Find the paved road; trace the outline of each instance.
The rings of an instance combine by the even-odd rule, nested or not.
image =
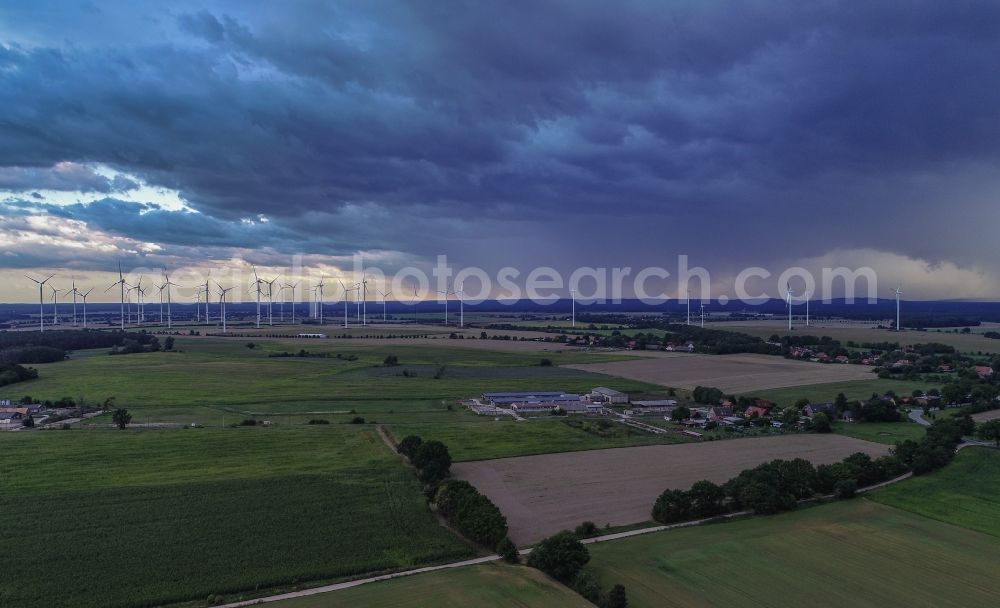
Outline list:
[[[931,423],[923,417],[922,410],[913,409],[908,412],[908,415],[911,420],[921,425],[925,426],[929,426]]]

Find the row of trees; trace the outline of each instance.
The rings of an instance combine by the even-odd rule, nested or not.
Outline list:
[[[905,472],[906,466],[893,456],[885,456],[874,460],[864,453],[856,453],[838,463],[816,467],[804,459],[774,460],[744,471],[721,486],[706,480],[697,482],[688,490],[667,489],[657,498],[652,511],[653,520],[666,524],[701,518],[708,518],[731,512],[748,510],[764,515],[794,509],[801,500],[832,493],[845,498],[852,496],[857,488],[881,482]]]
[[[440,514],[453,525],[464,536],[475,542],[485,546],[499,549],[499,543],[506,538],[508,530],[507,522],[497,506],[468,482],[460,480],[447,480],[440,485],[435,496],[435,503]]]

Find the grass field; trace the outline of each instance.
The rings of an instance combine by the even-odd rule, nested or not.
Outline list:
[[[435,572],[364,585],[340,591],[268,604],[276,608],[351,608],[362,606],[373,608],[414,608],[428,606],[440,608],[466,608],[472,606],[511,606],[524,608],[575,607],[593,606],[567,587],[552,580],[533,568],[492,563],[487,565],[475,566]]]
[[[941,521],[954,524],[996,536],[1000,536],[1000,451],[994,449],[973,447],[960,450],[952,464],[931,474],[880,490],[871,496],[876,501]]]
[[[858,423],[838,422],[834,424],[833,429],[835,433],[879,443],[894,444],[898,441],[904,441],[908,439],[919,440],[925,436],[925,427],[908,420],[897,422],[868,422]]]
[[[873,393],[882,394],[888,391],[893,391],[898,395],[910,395],[914,389],[927,390],[940,387],[925,382],[883,379],[873,376],[869,379],[857,380],[841,382],[821,383],[811,385],[772,389],[753,392],[754,396],[770,400],[782,405],[791,405],[800,399],[805,398],[815,403],[829,402],[834,401],[838,393],[843,392],[848,399],[869,399]]]
[[[147,606],[296,584],[470,556],[470,548],[439,526],[428,510],[415,477],[382,443],[372,428],[333,426],[284,430],[253,428],[233,430],[196,429],[161,431],[59,431],[3,434],[0,443],[6,456],[0,466],[0,506],[7,523],[0,532],[2,555],[26,575],[0,581],[0,605],[23,608]]]
[[[876,503],[861,499],[816,507],[782,515],[662,532],[590,546],[592,560],[589,566],[606,588],[619,582],[627,588],[630,607],[733,607],[786,606],[888,608],[938,607],[965,608],[996,606],[1000,601],[1000,588],[996,583],[1000,546],[994,537],[936,521]]]
[[[594,434],[567,424],[565,420],[557,418],[544,418],[527,422],[515,422],[509,419],[494,422],[492,418],[467,416],[465,422],[443,424],[439,422],[417,423],[391,423],[387,426],[397,441],[408,435],[418,435],[425,439],[435,439],[445,442],[455,461],[466,461],[561,452],[645,445],[683,443],[690,441],[679,434],[657,435],[615,424],[611,435],[605,436]]]
[[[514,390],[554,386],[569,391],[585,391],[603,383],[628,391],[661,390],[651,385],[558,367],[572,362],[620,360],[622,356],[578,351],[548,353],[501,351],[455,347],[443,340],[441,345],[354,345],[347,341],[261,341],[251,350],[243,340],[212,338],[178,337],[175,347],[178,351],[115,356],[80,356],[68,361],[37,366],[40,378],[17,385],[17,394],[29,394],[38,399],[56,399],[66,396],[100,402],[113,395],[117,404],[130,407],[171,406],[231,406],[250,411],[313,411],[316,405],[347,404],[369,400],[396,401],[455,399],[477,395],[487,390]],[[269,357],[272,353],[300,351],[338,355],[327,358]],[[395,355],[401,364],[392,368],[381,365],[387,355]],[[539,367],[542,357],[551,360],[556,366]],[[440,367],[445,368],[440,379],[434,377]],[[415,377],[403,376],[408,369]]]

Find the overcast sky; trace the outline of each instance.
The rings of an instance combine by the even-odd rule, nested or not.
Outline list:
[[[726,278],[753,264],[779,273],[788,266],[871,266],[877,270],[882,298],[899,282],[912,298],[1000,297],[1000,68],[1000,2],[710,2],[253,2],[6,0],[0,8],[0,301],[29,301],[34,287],[22,274],[57,272],[101,284],[119,259],[127,266],[194,268],[252,263],[278,270],[299,253],[308,265],[338,273],[356,252],[387,269],[431,263],[442,253],[457,267],[552,266],[567,273],[578,266],[663,266],[674,272],[679,253],[709,270],[723,293]]]

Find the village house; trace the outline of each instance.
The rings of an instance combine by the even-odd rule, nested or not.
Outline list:
[[[808,404],[803,410],[804,415],[811,418],[817,413],[821,412],[833,419],[834,417],[834,404],[830,402],[826,402],[824,403]]]

